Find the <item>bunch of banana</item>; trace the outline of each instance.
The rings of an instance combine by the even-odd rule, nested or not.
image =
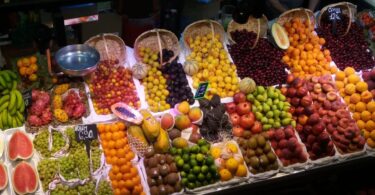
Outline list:
[[[0,73],[0,129],[4,130],[9,128],[13,128],[22,126],[25,120],[23,115],[25,108],[24,101],[21,92],[17,88],[17,75],[13,72],[9,70],[2,70]]]

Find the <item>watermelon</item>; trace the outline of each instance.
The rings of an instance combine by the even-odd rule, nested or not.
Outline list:
[[[7,186],[8,182],[8,179],[7,170],[5,166],[1,161],[0,164],[0,191],[4,190]]]
[[[122,102],[120,102],[113,104],[111,107],[112,112],[118,117],[123,120],[136,124],[141,124],[141,123],[143,119],[142,115],[136,110],[133,108]]]
[[[26,134],[26,133],[20,130],[16,130],[12,135],[8,143],[8,148],[7,146],[8,152],[8,156],[9,160],[14,161],[20,159],[26,160],[27,159],[31,158],[33,154],[33,143],[30,139]]]
[[[34,167],[28,163],[24,161],[23,161],[16,165],[16,166],[12,172],[12,177],[11,175],[12,181],[12,185],[15,192],[22,195],[25,194],[33,193],[37,190],[39,178],[37,173]]]

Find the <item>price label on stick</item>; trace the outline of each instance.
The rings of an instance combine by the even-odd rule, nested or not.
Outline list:
[[[90,145],[91,141],[98,138],[98,134],[97,127],[95,124],[89,124],[85,125],[77,125],[75,128],[75,134],[77,142],[82,141],[84,142],[86,146],[86,150],[87,154],[89,157],[90,159]]]
[[[22,94],[24,102],[26,108],[30,107],[32,102],[32,90],[30,89],[27,90],[22,93]]]
[[[204,83],[200,83],[197,89],[195,94],[194,99],[199,99],[204,97],[207,91],[209,84],[208,82],[202,82]]]
[[[332,33],[336,35],[337,31],[337,21],[340,21],[341,19],[341,12],[342,14],[341,8],[335,7],[331,7],[329,8],[328,9],[328,14],[329,14],[328,16],[330,21],[332,21]]]

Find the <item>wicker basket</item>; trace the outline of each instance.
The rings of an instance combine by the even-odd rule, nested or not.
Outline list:
[[[303,8],[297,8],[295,9],[289,10],[280,15],[276,22],[281,25],[284,26],[285,23],[293,19],[294,18],[299,18],[303,21],[309,21],[309,23],[313,28],[315,24],[315,19],[314,14],[311,10]]]
[[[250,32],[255,32],[257,35],[257,39],[254,44],[253,47],[254,48],[257,44],[260,37],[266,38],[267,37],[268,21],[267,17],[264,15],[260,18],[258,19],[251,16],[249,17],[247,22],[244,24],[240,24],[232,20],[229,22],[227,30],[228,37],[231,42],[235,43],[231,36],[231,32],[238,30],[242,30],[244,29]]]
[[[163,62],[162,55],[161,56],[160,60],[160,64],[165,65],[163,64],[169,63],[176,59],[179,54],[180,51],[178,38],[176,36],[173,32],[163,29],[154,29],[145,32],[138,36],[134,44],[134,54],[137,61],[141,63],[142,59],[139,54],[140,47],[141,48],[149,48],[153,51],[155,52],[159,52],[162,54],[162,50],[165,49],[171,50],[174,52],[174,56],[168,61],[167,62]]]
[[[197,36],[203,36],[208,34],[209,33],[215,34],[219,34],[221,42],[224,43],[225,41],[225,31],[222,25],[219,23],[213,20],[199,20],[189,25],[184,29],[183,34],[183,41],[185,48],[190,49],[188,42],[189,38],[193,38],[193,39]]]
[[[121,65],[125,64],[126,60],[126,46],[124,42],[120,37],[113,34],[107,33],[103,33],[105,34],[100,34],[92,37],[85,42],[85,44],[86,44],[93,47],[97,49],[100,54],[100,60],[118,60],[120,65]]]
[[[338,2],[340,3],[331,4],[324,7],[321,10],[317,20],[318,24],[319,27],[321,23],[321,19],[327,16],[328,12],[328,9],[331,8],[335,7],[336,8],[340,8],[343,15],[345,15],[349,17],[349,21],[353,21],[355,20],[355,16],[357,12],[357,6],[351,3],[347,2]],[[347,28],[345,32],[342,36],[345,36],[349,31],[351,26],[351,22],[348,22],[348,24]]]

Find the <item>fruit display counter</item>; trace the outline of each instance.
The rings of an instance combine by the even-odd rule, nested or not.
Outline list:
[[[220,24],[211,20],[197,21],[185,29],[180,42],[171,31],[160,29],[147,31],[138,37],[134,49],[127,47],[118,36],[106,34],[106,41],[94,37],[86,42],[100,52],[100,61],[92,73],[76,80],[51,77],[40,72],[37,64],[42,64],[42,58],[31,56],[21,56],[14,70],[0,70],[0,186],[0,194],[141,194],[154,195],[177,194],[213,194],[261,188],[279,182],[289,183],[293,180],[310,181],[328,172],[351,166],[358,162],[373,161],[375,153],[375,108],[374,97],[375,77],[373,57],[365,48],[363,26],[350,23],[350,28],[344,28],[346,23],[356,18],[345,13],[337,24],[337,32],[347,34],[341,37],[331,33],[331,26],[325,8],[316,20],[311,11],[300,8],[281,15],[272,26],[267,37],[267,21],[252,18],[243,26],[232,21],[227,33]],[[37,81],[43,81],[45,76],[54,81],[53,86],[44,86],[42,82],[33,88],[34,73]],[[345,3],[329,5],[336,8],[352,10],[354,5]],[[356,58],[350,58],[347,51],[354,51]]]

